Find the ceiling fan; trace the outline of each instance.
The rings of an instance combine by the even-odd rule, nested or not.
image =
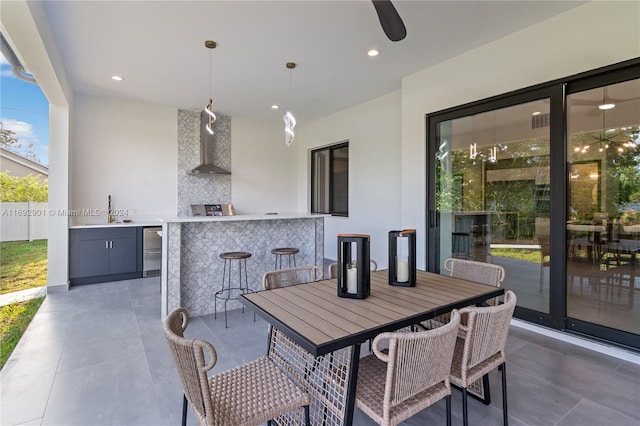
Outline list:
[[[375,9],[379,19],[379,21],[385,34],[390,40],[394,42],[402,40],[406,37],[406,29],[404,24],[396,9],[390,0],[372,0]]]

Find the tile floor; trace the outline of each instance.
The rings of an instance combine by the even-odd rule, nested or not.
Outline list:
[[[159,317],[159,277],[74,287],[70,291],[56,290],[50,292],[11,358],[0,373],[1,387],[0,425],[175,425],[180,425],[182,394],[179,380],[164,338]],[[570,426],[636,425],[640,423],[640,366],[512,326],[508,342],[507,366],[510,425],[547,425]],[[224,329],[224,319],[207,316],[192,319],[187,335],[209,340],[218,350],[219,361],[213,371],[221,371],[263,355],[266,350],[267,324],[259,318],[253,323],[253,314],[234,311],[229,314],[229,329]],[[489,407],[470,399],[470,425],[501,425],[501,394],[499,374],[494,372],[491,383],[493,402]],[[444,401],[407,420],[406,425],[444,425]],[[453,425],[462,424],[460,392],[453,391]],[[373,425],[365,415],[356,410],[353,425]],[[190,413],[189,424],[196,424]]]

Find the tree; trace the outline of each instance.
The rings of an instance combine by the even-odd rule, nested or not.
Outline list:
[[[25,202],[29,201],[36,202],[48,202],[48,181],[38,176],[29,175],[24,177],[13,176],[5,172],[0,172],[0,202]]]
[[[25,146],[20,140],[15,137],[15,132],[9,129],[5,129],[1,120],[0,122],[0,146],[5,149],[9,150],[25,157],[31,160],[39,163],[40,161],[35,151],[33,142],[28,142]]]
[[[15,136],[15,132],[9,129],[5,129],[2,122],[0,120],[0,144],[3,148],[7,149],[11,149],[11,147],[15,147],[19,142]]]

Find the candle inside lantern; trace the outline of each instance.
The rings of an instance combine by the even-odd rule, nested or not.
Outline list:
[[[399,259],[397,262],[397,282],[407,282],[409,278],[409,268],[408,261],[405,259]]]
[[[348,268],[347,273],[347,293],[352,294],[356,294],[357,292],[357,267],[354,265],[352,265]]]

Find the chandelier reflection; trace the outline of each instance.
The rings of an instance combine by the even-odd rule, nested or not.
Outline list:
[[[598,106],[598,110],[602,112],[602,129],[596,134],[589,132],[584,132],[582,138],[579,134],[577,138],[587,140],[577,144],[573,149],[574,153],[586,154],[590,152],[595,152],[596,148],[598,153],[603,153],[611,149],[619,153],[623,153],[627,150],[632,150],[640,147],[640,141],[638,138],[638,128],[630,127],[624,127],[607,129],[606,122],[606,112],[616,108],[615,104],[607,101],[606,88],[603,88],[603,98],[602,103]]]

